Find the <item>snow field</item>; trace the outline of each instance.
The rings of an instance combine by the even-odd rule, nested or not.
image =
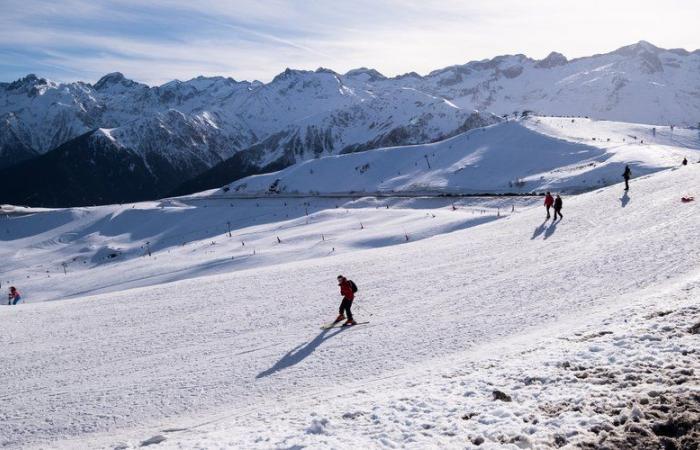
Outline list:
[[[693,190],[700,180],[700,166],[692,165],[634,181],[626,197],[618,185],[565,199],[562,222],[544,224],[544,210],[534,207],[494,222],[406,244],[288,263],[63,301],[0,309],[7,345],[0,352],[4,427],[0,428],[0,441],[5,446],[129,447],[162,433],[166,438],[162,445],[205,448],[247,446],[254,432],[260,447],[356,447],[358,440],[370,447],[424,446],[433,442],[461,448],[480,436],[494,445],[505,446],[496,432],[505,423],[506,440],[513,429],[528,440],[511,444],[525,447],[550,438],[558,423],[543,420],[528,434],[515,416],[535,387],[514,394],[515,383],[497,378],[499,359],[490,352],[496,342],[528,334],[541,334],[544,327],[578,322],[583,329],[603,310],[611,314],[654,294],[673,293],[661,288],[695,281],[700,244],[696,238],[697,204],[681,204],[680,196]],[[335,315],[339,299],[334,276],[345,273],[360,286],[355,315],[371,324],[321,333],[318,326]],[[451,403],[468,392],[481,402],[493,392],[488,381],[514,399],[516,411],[504,406],[484,412],[474,429],[459,428],[454,422],[466,406],[477,408],[480,403]],[[217,414],[235,415],[230,425],[209,435],[198,428],[179,437],[161,430],[196,425]],[[594,357],[611,356],[606,343],[594,340],[568,358]],[[424,367],[455,367],[457,379],[421,376]],[[537,376],[539,359],[517,358]],[[411,386],[381,379],[396,375],[413,380]],[[308,408],[296,406],[295,399],[317,395]],[[460,368],[474,367],[473,378],[460,378]],[[523,373],[523,366],[515,365],[505,373]],[[545,389],[540,398],[554,400]],[[592,423],[582,417],[581,429]],[[658,347],[657,355],[673,347]],[[366,393],[355,391],[364,382]],[[547,377],[565,376],[544,372]]]
[[[495,220],[541,199],[537,198],[450,199],[429,198],[417,199],[217,199],[198,197],[192,199],[62,210],[15,210],[0,219],[0,240],[4,241],[0,253],[4,265],[0,283],[20,285],[26,302],[62,299],[213,274],[264,266],[302,259],[331,257],[362,249],[401,244],[414,241]]]
[[[690,334],[691,327],[700,325],[700,311],[693,297],[699,278],[695,282],[665,290],[662,294],[632,301],[630,306],[604,308],[585,320],[564,320],[550,328],[485,345],[438,362],[434,361],[369,382],[348,383],[340,396],[326,392],[308,395],[278,408],[271,406],[259,412],[236,412],[198,423],[192,422],[175,431],[156,435],[165,438],[161,448],[469,448],[492,449],[554,448],[619,448],[629,444],[636,448],[691,445],[699,439],[700,360],[697,356],[697,335]],[[136,448],[138,441],[125,439],[122,448]]]
[[[697,130],[663,127],[592,120],[579,118],[541,117],[534,116],[518,121],[511,121],[469,131],[449,139],[430,144],[384,148],[368,152],[332,156],[306,161],[278,172],[248,177],[231,183],[231,193],[266,193],[273,187],[284,194],[307,193],[389,193],[393,192],[528,193],[548,190],[576,193],[618,183],[626,163],[631,165],[634,177],[681,165],[684,156],[694,163],[700,156],[700,135]],[[651,131],[657,127],[656,135]]]
[[[525,123],[527,127],[550,136],[582,143],[593,143],[597,146],[608,147],[618,147],[623,144],[676,147],[690,149],[697,149],[700,142],[700,130],[680,127],[671,127],[671,125],[656,125],[629,123],[592,119],[581,117],[546,117],[530,116]]]

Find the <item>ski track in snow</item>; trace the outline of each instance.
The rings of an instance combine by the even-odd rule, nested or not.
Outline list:
[[[328,392],[310,394],[277,407],[269,406],[261,411],[241,412],[179,429],[161,430],[167,440],[163,448],[437,448],[538,448],[551,447],[618,448],[626,444],[636,448],[659,447],[668,441],[689,445],[699,439],[700,397],[696,337],[687,331],[700,321],[700,310],[691,295],[666,292],[661,296],[646,299],[630,307],[608,308],[584,326],[569,320],[533,335],[507,339],[495,345],[485,345],[477,351],[454,355],[447,361],[416,367],[412,370],[365,382],[348,383],[339,396]],[[670,429],[688,427],[689,432],[663,431],[663,426],[670,424]],[[496,392],[506,394],[497,400]]]
[[[551,445],[555,429],[575,426],[576,436],[563,435],[567,442],[595,438],[585,431],[593,422],[589,409],[570,412],[567,405],[558,419],[546,419],[538,409],[538,424],[522,422],[540,405],[591,396],[595,389],[572,384],[571,373],[557,364],[568,358],[587,368],[606,359],[611,371],[623,371],[627,364],[647,362],[656,370],[668,359],[683,364],[698,363],[678,357],[698,339],[683,335],[676,344],[639,338],[640,329],[657,324],[649,333],[664,332],[662,319],[642,324],[636,311],[625,324],[617,311],[654,300],[659,304],[669,301],[683,326],[698,315],[678,288],[698,279],[697,204],[682,204],[679,197],[699,185],[700,166],[694,165],[633,181],[627,204],[621,208],[619,185],[565,199],[562,222],[546,223],[540,206],[489,223],[411,243],[240,271],[82,298],[0,309],[6,343],[0,352],[1,445],[7,448],[37,446],[74,448],[131,447],[163,434],[163,446],[190,448],[413,447],[432,445],[462,448],[480,437],[493,448]],[[343,272],[359,285],[355,316],[371,323],[358,328],[322,331],[317,328],[335,315],[339,300],[334,277]],[[522,347],[548,327],[598,330],[595,317],[606,310],[612,318],[613,338],[575,343],[565,332],[566,343]],[[497,409],[485,399],[496,386],[513,397],[515,401]],[[492,348],[499,343],[526,352],[508,359]],[[525,387],[515,382],[524,374],[545,379]],[[601,391],[612,405],[617,388],[623,398],[626,386]],[[625,345],[644,349],[620,355],[618,336]],[[200,427],[191,426],[225,414],[231,418]],[[186,427],[181,435],[161,430]],[[463,421],[461,416],[472,411],[480,415]],[[688,387],[697,386],[697,375],[691,375]]]

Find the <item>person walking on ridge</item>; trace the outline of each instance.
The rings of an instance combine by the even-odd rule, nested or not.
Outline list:
[[[622,175],[625,181],[625,190],[629,190],[629,180],[631,177],[631,170],[629,166],[630,165],[626,165],[625,169]]]
[[[554,199],[549,191],[545,194],[544,205],[546,209],[547,217],[546,215],[546,220],[550,219],[550,209],[553,205],[554,203]]]
[[[556,200],[555,198],[553,206],[554,210],[554,213],[553,222],[557,220],[557,214],[560,218],[560,220],[563,219],[563,215],[561,214],[561,210],[563,206],[563,203],[561,198],[560,195],[556,195]]]
[[[344,326],[356,325],[351,311],[352,303],[354,299],[355,292],[357,292],[357,288],[354,282],[341,275],[337,277],[340,292],[343,297],[339,309],[339,314],[335,321],[337,323],[343,320],[347,317],[347,321],[345,322]]]

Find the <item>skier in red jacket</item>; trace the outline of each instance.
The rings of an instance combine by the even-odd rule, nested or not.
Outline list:
[[[548,191],[545,196],[544,205],[546,209],[547,215],[546,220],[550,218],[550,209],[553,205],[554,203],[554,199],[549,191]]]
[[[346,326],[355,325],[356,323],[353,318],[351,310],[352,303],[354,298],[354,294],[357,289],[352,281],[347,279],[342,274],[337,277],[340,292],[343,297],[339,309],[339,314],[335,321],[335,323],[342,321],[347,317],[347,320],[344,325]]]

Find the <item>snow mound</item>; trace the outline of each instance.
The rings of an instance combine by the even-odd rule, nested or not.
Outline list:
[[[304,162],[278,172],[248,177],[233,183],[227,188],[229,194],[244,195],[282,194],[287,195],[311,194],[430,193],[435,194],[526,193],[546,191],[580,192],[620,182],[625,165],[629,164],[637,176],[679,165],[685,156],[695,162],[700,155],[700,138],[696,130],[674,129],[616,122],[595,121],[586,119],[532,117],[522,121],[512,121],[470,131],[438,143],[386,148],[368,152],[321,158]],[[226,195],[222,189],[217,195]]]

